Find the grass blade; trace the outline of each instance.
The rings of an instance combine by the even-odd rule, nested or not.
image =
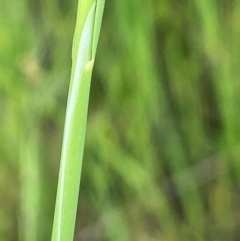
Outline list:
[[[75,34],[73,49],[73,61],[71,81],[69,92],[68,103],[65,123],[64,136],[61,161],[58,187],[52,237],[52,241],[61,240],[73,240],[74,231],[79,190],[81,173],[83,151],[84,145],[89,93],[92,70],[94,62],[92,54],[92,45],[94,36],[94,32],[96,7],[96,2],[93,2],[82,29],[82,33],[80,35],[79,30],[82,26],[82,22],[78,17]],[[79,43],[76,41],[80,40]]]

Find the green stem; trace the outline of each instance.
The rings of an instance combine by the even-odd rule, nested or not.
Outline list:
[[[61,160],[58,187],[52,235],[52,241],[68,241],[73,240],[76,215],[80,182],[85,135],[87,115],[88,103],[92,70],[94,63],[93,48],[95,48],[96,40],[99,34],[96,37],[95,32],[96,14],[97,12],[96,7],[98,2],[86,5],[86,2],[79,0],[78,17],[75,32],[73,50],[73,62],[71,80],[67,107]],[[88,13],[85,20],[79,19],[79,15],[82,8],[79,7],[82,2],[84,8]],[[79,29],[83,29],[80,34]],[[99,25],[100,18],[97,25]]]

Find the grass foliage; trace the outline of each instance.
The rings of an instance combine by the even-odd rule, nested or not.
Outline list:
[[[240,69],[240,34],[239,29],[240,3],[236,0],[204,0],[158,1],[115,0],[106,2],[103,24],[92,81],[82,176],[75,233],[75,240],[140,241],[174,241],[183,240],[212,241],[239,240],[240,153],[239,149],[240,129],[238,118],[240,91],[239,83]],[[27,241],[50,240],[53,218],[64,123],[71,66],[71,56],[72,38],[76,19],[77,1],[57,0],[0,1],[0,108],[0,241],[16,240]]]

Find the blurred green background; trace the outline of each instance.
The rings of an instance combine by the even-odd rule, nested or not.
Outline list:
[[[92,81],[83,169],[75,235],[75,240],[90,241],[239,241],[240,237],[240,127],[239,119],[240,103],[240,1],[236,0],[106,0],[103,24]],[[71,48],[78,0],[0,0],[0,212],[0,241],[50,241],[64,122],[71,66]]]

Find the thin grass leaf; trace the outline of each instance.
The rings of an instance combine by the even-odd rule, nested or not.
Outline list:
[[[81,13],[89,7],[86,1],[79,1],[79,9],[73,47],[73,60],[72,71],[65,125],[59,179],[53,228],[52,241],[61,240],[65,241],[73,240],[74,231],[77,207],[80,182],[82,163],[86,124],[91,75],[94,62],[93,49],[94,48],[93,41],[96,43],[96,37],[99,38],[94,33],[96,18],[96,10],[97,2],[93,2],[86,18],[85,25],[83,22]],[[101,19],[97,20],[101,23]]]

